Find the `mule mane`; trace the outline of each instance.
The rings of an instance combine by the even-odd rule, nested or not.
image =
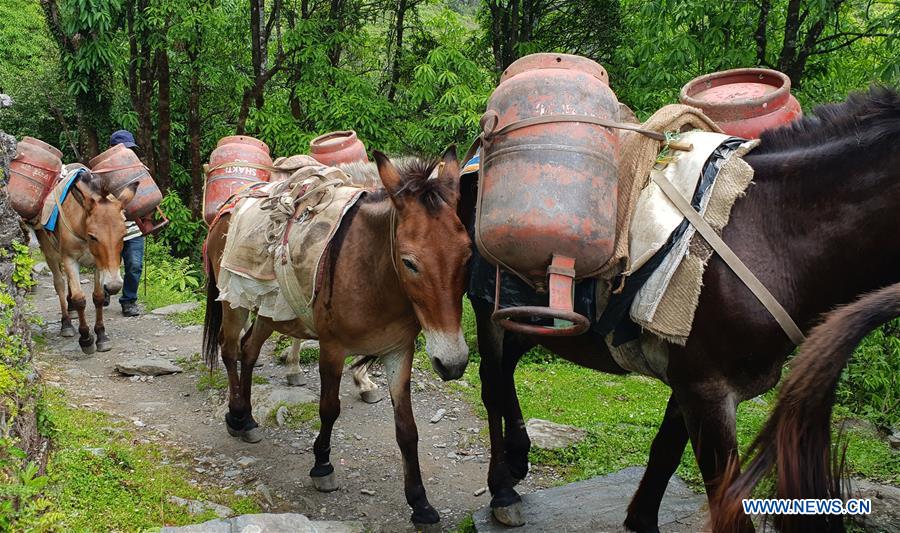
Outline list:
[[[404,157],[393,160],[401,176],[401,185],[395,195],[400,199],[415,199],[425,207],[429,214],[435,215],[439,213],[442,205],[451,205],[454,192],[450,184],[438,179],[429,179],[439,164],[439,159],[425,159],[417,157]],[[373,163],[351,163],[344,165],[338,165],[346,172],[369,183],[375,183],[379,184],[377,189],[365,195],[362,202],[379,202],[388,199],[388,194],[381,183],[378,173],[377,166]]]
[[[806,146],[816,146],[844,138],[852,143],[856,147],[869,147],[896,137],[900,137],[900,93],[893,89],[885,87],[873,86],[866,92],[852,93],[844,102],[819,105],[810,114],[784,127],[764,131],[761,135],[761,144],[753,153],[766,153],[800,148]]]

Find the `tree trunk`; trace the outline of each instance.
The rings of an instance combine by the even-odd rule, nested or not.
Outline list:
[[[158,152],[156,180],[164,194],[168,191],[172,184],[171,175],[171,126],[170,73],[167,47],[164,43],[156,52],[156,66],[158,78]]]
[[[189,205],[193,216],[197,218],[202,217],[203,205],[203,194],[204,178],[202,170],[201,147],[201,121],[200,114],[201,92],[201,72],[198,59],[199,53],[199,44],[195,47],[189,47],[188,52],[191,69],[190,73],[187,124],[189,143],[191,186]]]
[[[388,101],[393,102],[395,97],[396,87],[400,78],[400,62],[402,58],[403,46],[404,22],[406,12],[408,8],[408,4],[407,0],[399,0],[396,16],[394,32],[395,32],[395,47],[392,61],[390,85],[388,91]]]

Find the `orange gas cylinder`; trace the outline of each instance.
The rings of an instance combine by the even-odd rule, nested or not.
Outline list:
[[[123,144],[117,144],[90,160],[89,164],[92,173],[101,176],[111,194],[117,195],[126,187],[132,183],[137,182],[139,187],[134,197],[125,207],[125,215],[128,220],[136,220],[153,212],[161,202],[162,194],[149,172],[134,152]]]
[[[365,145],[359,140],[355,131],[349,130],[328,133],[314,138],[310,143],[311,156],[324,165],[333,166],[341,163],[364,162],[368,161]]]
[[[617,131],[589,121],[615,121],[618,116],[618,99],[609,87],[606,69],[592,60],[570,54],[531,54],[513,63],[502,75],[499,86],[492,94],[482,121],[483,137],[476,243],[484,258],[515,273],[541,291],[550,286],[550,308],[505,309],[495,313],[494,320],[511,330],[524,325],[508,320],[541,316],[576,323],[572,326],[528,332],[559,335],[579,333],[588,327],[587,320],[572,311],[572,280],[586,276],[601,268],[614,250],[617,197],[618,138]]]
[[[272,160],[269,154],[269,147],[263,142],[252,137],[237,135],[222,138],[218,143],[216,149],[211,153],[209,166],[207,170],[204,197],[204,219],[208,225],[212,222],[223,203],[237,191],[255,182],[269,182]]]
[[[763,130],[786,124],[802,116],[801,106],[790,92],[791,82],[788,76],[778,71],[756,68],[742,68],[708,74],[694,79],[683,87],[680,94],[680,101],[684,104],[699,108],[727,134],[749,139],[758,138]]]
[[[16,212],[26,220],[32,220],[40,214],[45,197],[55,182],[62,168],[61,153],[58,149],[42,141],[29,137],[25,137],[17,145],[15,158],[9,164],[9,181],[7,187],[11,205]]]

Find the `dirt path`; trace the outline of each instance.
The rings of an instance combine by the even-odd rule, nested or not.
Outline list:
[[[197,480],[235,489],[238,495],[257,492],[268,511],[304,513],[312,519],[359,520],[371,531],[412,531],[403,491],[402,464],[394,436],[393,414],[389,398],[373,406],[360,401],[346,372],[341,389],[342,411],[332,439],[332,458],[341,488],[337,493],[321,494],[313,488],[307,474],[314,461],[311,448],[316,432],[310,428],[296,430],[275,427],[265,429],[266,440],[250,445],[227,435],[222,417],[215,414],[224,401],[224,390],[198,391],[197,383],[203,369],[195,368],[180,374],[156,377],[151,381],[135,381],[116,372],[115,364],[130,356],[163,355],[171,360],[188,359],[200,350],[201,334],[199,326],[180,327],[163,318],[149,314],[138,318],[122,318],[115,298],[107,314],[107,329],[113,341],[112,351],[84,357],[74,339],[60,338],[57,300],[48,277],[40,276],[32,301],[35,312],[45,319],[44,335],[48,343],[40,357],[45,379],[66,389],[75,404],[133,422],[142,438],[188,449],[196,464],[187,465],[197,473]],[[420,435],[419,454],[425,485],[432,505],[440,512],[444,529],[451,529],[469,513],[489,503],[488,494],[473,495],[486,484],[487,460],[484,437],[480,433],[484,425],[461,395],[441,382],[433,372],[413,369],[413,404]],[[255,371],[276,386],[286,386],[283,367],[275,364],[268,348],[260,358],[263,366]],[[551,473],[534,472],[526,489],[552,484]],[[303,366],[309,378],[307,387],[318,396],[318,376],[314,366]],[[441,407],[448,413],[435,425],[428,421]],[[384,378],[377,374],[373,379],[386,391]]]

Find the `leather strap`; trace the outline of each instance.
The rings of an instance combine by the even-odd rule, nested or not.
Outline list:
[[[693,208],[668,179],[657,173],[653,173],[652,178],[668,198],[681,212],[722,259],[770,313],[792,342],[796,345],[802,344],[805,339],[804,335],[789,314],[771,293],[737,256],[700,214]]]

